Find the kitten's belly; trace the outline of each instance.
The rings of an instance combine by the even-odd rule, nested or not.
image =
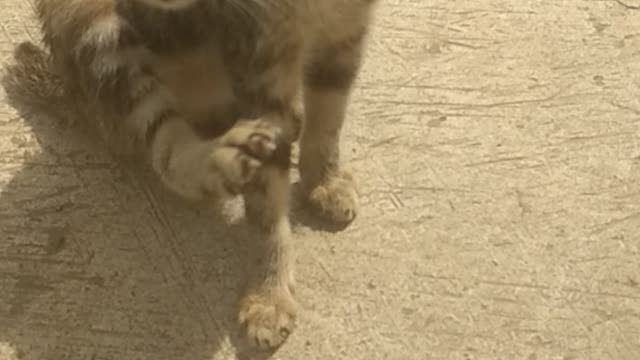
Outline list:
[[[202,47],[191,51],[169,56],[158,56],[154,59],[153,68],[159,78],[169,89],[177,100],[177,109],[189,121],[196,125],[205,126],[207,122],[217,121],[226,122],[228,116],[233,110],[233,105],[235,101],[231,82],[223,64],[222,59],[215,47]]]

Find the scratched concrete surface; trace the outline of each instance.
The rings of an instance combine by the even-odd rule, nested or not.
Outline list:
[[[640,12],[640,1],[442,0],[383,0],[367,61],[356,92],[344,138],[345,158],[361,183],[362,211],[354,225],[334,234],[296,220],[299,296],[304,307],[299,329],[274,359],[379,359],[402,360],[447,359],[640,359]],[[0,96],[0,360],[236,359],[230,338],[235,331],[230,320],[239,278],[243,273],[243,224],[232,209],[221,215],[187,208],[110,160],[106,155],[58,124],[41,116],[21,115]],[[7,60],[13,44],[36,34],[29,4],[22,0],[1,0],[0,57]]]

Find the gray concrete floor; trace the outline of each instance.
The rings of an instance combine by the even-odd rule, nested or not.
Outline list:
[[[640,359],[640,13],[638,0],[611,1],[491,0],[383,0],[368,57],[354,100],[344,138],[345,159],[360,181],[362,211],[355,224],[335,234],[309,225],[296,209],[299,297],[304,307],[298,330],[275,359],[379,359],[402,360],[449,359]],[[0,359],[166,360],[171,359],[212,360],[236,358],[228,336],[234,333],[230,318],[239,276],[243,274],[243,225],[232,209],[219,215],[189,209],[110,161],[108,157],[47,118],[20,116],[0,95]],[[27,0],[1,0],[0,59],[8,59],[13,44],[36,34]]]

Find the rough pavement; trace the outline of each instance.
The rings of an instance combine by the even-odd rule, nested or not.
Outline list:
[[[640,1],[440,0],[385,0],[380,7],[366,65],[354,96],[344,140],[345,159],[361,183],[362,210],[357,222],[342,232],[319,230],[300,208],[295,211],[298,258],[299,297],[304,307],[298,331],[274,358],[284,360],[343,359],[347,360],[504,359],[640,359],[640,8]],[[46,118],[17,113],[0,92],[0,360],[103,360],[236,359],[229,338],[235,331],[230,320],[239,279],[243,272],[243,224],[231,208],[219,215],[190,209],[120,166],[65,128]],[[14,43],[37,36],[27,0],[2,0],[0,11],[0,61],[8,58]]]

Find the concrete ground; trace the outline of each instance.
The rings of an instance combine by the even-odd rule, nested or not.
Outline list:
[[[317,229],[300,208],[295,210],[300,300],[304,307],[298,331],[274,357],[281,360],[346,359],[424,360],[429,359],[593,359],[640,360],[640,1],[444,0],[385,0],[380,7],[366,66],[354,97],[344,138],[345,159],[360,182],[362,210],[356,222],[341,233]],[[21,116],[0,96],[0,360],[103,360],[236,359],[229,338],[235,331],[230,320],[239,277],[243,274],[243,224],[231,208],[219,215],[189,209],[112,162],[108,157],[54,122],[41,117]],[[36,36],[27,0],[2,0],[0,11],[0,60],[9,58],[13,43]]]

